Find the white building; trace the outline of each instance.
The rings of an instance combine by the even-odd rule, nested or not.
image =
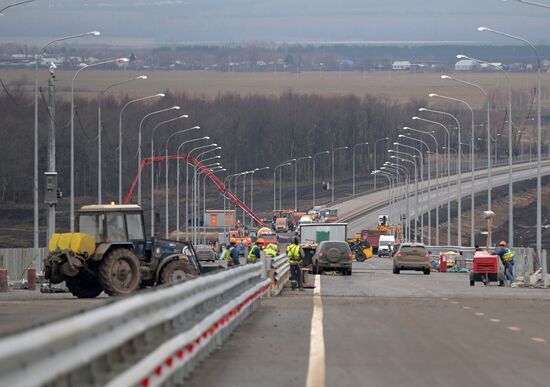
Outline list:
[[[392,65],[392,70],[410,70],[412,66],[410,61],[394,61]]]
[[[476,62],[472,60],[468,60],[464,59],[459,61],[455,64],[455,71],[469,71],[473,70],[476,64]]]

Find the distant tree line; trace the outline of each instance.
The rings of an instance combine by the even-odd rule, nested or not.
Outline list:
[[[174,154],[181,143],[192,138],[210,136],[211,141],[223,147],[221,163],[232,173],[265,166],[274,166],[292,158],[306,156],[341,146],[350,146],[349,152],[337,152],[335,160],[337,179],[350,178],[352,145],[362,142],[370,142],[370,147],[357,147],[357,176],[367,176],[386,159],[387,143],[379,142],[377,156],[374,161],[373,145],[377,139],[388,137],[394,142],[404,125],[414,126],[411,117],[418,114],[418,108],[428,105],[426,100],[414,100],[401,104],[383,97],[367,95],[362,98],[354,96],[324,96],[313,94],[297,94],[289,91],[279,96],[221,94],[212,99],[173,94],[167,91],[166,96],[151,103],[138,102],[129,106],[123,117],[123,193],[127,191],[137,172],[138,125],[147,113],[176,105],[181,106],[181,110],[159,114],[146,120],[143,127],[143,157],[150,155],[151,132],[154,125],[183,113],[188,114],[188,118],[160,127],[155,138],[156,154],[164,154],[166,137],[176,130],[200,125],[202,130],[174,136],[169,147],[169,153]],[[33,99],[18,87],[0,95],[0,201],[28,202],[32,201],[33,155]],[[98,148],[97,143],[97,99],[77,98],[75,119],[76,181],[75,192],[77,196],[94,196],[97,191]],[[106,200],[116,197],[118,190],[118,124],[121,107],[130,100],[127,95],[112,95],[104,98],[102,103],[103,139],[103,187]],[[60,189],[67,195],[69,191],[70,143],[70,105],[68,100],[58,99],[56,119],[57,167]],[[43,190],[43,174],[47,164],[48,113],[46,109],[46,97],[39,97],[39,153],[41,194]],[[493,107],[500,109],[492,114],[493,127],[505,132],[506,106],[502,96],[496,95]],[[443,108],[458,115],[463,125],[463,143],[469,143],[469,113],[455,104]],[[319,181],[330,176],[329,157],[317,159],[317,174]],[[524,111],[521,116],[514,112],[516,122],[514,141],[516,152],[522,131],[520,125],[527,120]],[[311,164],[302,162],[299,169],[299,179],[311,178]],[[476,123],[484,123],[484,111],[476,111]],[[484,140],[484,129],[478,127],[476,136],[481,136],[480,151]],[[163,187],[161,176],[163,168],[157,168],[157,178]],[[438,131],[440,145],[444,145],[443,133]],[[523,102],[528,108],[532,101],[524,96]],[[171,168],[171,181],[175,181],[175,168]],[[454,124],[448,119],[441,121],[453,128]],[[452,147],[456,147],[457,139],[454,133]],[[193,144],[197,146],[208,143],[203,141]],[[507,154],[503,145],[499,153]],[[144,195],[148,195],[148,190],[144,188]]]

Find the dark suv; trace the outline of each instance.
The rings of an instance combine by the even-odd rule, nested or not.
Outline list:
[[[312,258],[313,272],[317,274],[321,274],[323,270],[337,270],[341,271],[342,275],[352,275],[352,252],[347,242],[333,241],[323,241],[318,246]]]

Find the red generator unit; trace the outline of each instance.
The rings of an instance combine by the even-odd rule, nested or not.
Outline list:
[[[490,282],[498,282],[500,286],[504,286],[504,277],[499,268],[499,256],[493,255],[486,251],[475,252],[473,263],[473,270],[470,274],[470,286],[474,286],[476,282],[483,282],[484,286],[488,286]]]

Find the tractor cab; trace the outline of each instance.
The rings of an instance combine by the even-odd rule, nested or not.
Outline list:
[[[78,217],[77,221],[79,232],[87,234],[94,237],[98,246],[102,244],[108,245],[131,246],[138,257],[145,261],[150,261],[153,253],[153,241],[147,240],[144,227],[143,212],[140,206],[134,205],[89,205],[81,208],[78,213]]]

